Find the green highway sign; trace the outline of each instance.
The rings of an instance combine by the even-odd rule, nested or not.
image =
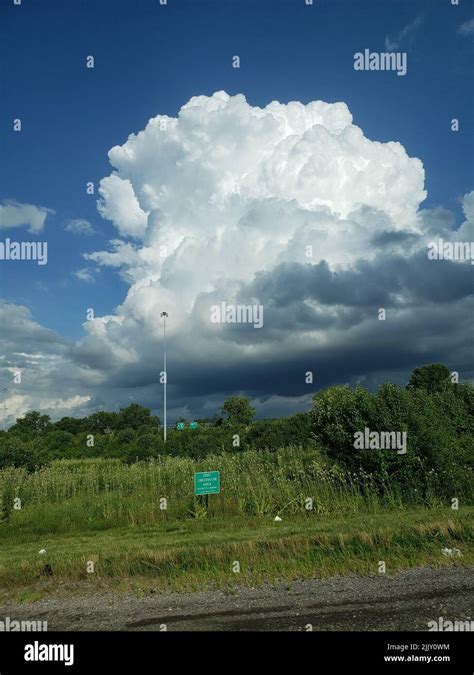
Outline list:
[[[178,422],[177,425],[177,429],[180,430],[184,430],[185,428],[185,423],[183,422]]]
[[[220,471],[212,471],[210,472],[202,472],[194,474],[194,494],[197,495],[220,494]]]
[[[194,421],[193,420],[190,424],[190,429],[195,429],[199,427],[198,422]]]

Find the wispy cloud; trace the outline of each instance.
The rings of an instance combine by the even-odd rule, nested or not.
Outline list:
[[[415,19],[403,27],[401,31],[397,35],[393,36],[387,35],[385,39],[385,48],[389,51],[393,51],[402,46],[402,43],[412,40],[416,32],[423,23],[424,19],[423,15],[418,15]]]
[[[474,18],[473,18],[461,24],[458,30],[459,34],[466,36],[473,35],[474,35]]]
[[[96,233],[90,222],[85,219],[72,219],[68,221],[64,229],[69,232],[74,234],[91,236]]]
[[[94,283],[95,281],[92,270],[88,268],[83,268],[73,273],[73,277],[74,276],[81,281],[88,283]]]

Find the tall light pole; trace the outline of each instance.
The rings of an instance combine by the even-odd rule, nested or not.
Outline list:
[[[168,312],[162,312],[160,316],[163,317],[163,326],[164,348],[164,377],[165,375],[164,384],[164,442],[166,442],[167,436],[167,372],[166,349],[166,319],[168,316]]]

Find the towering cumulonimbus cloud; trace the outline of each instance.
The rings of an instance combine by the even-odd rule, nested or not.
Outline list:
[[[359,258],[370,258],[373,254],[371,242],[375,234],[391,230],[419,233],[420,226],[418,207],[425,197],[423,165],[418,159],[409,157],[400,143],[371,142],[354,123],[345,103],[271,103],[264,108],[250,106],[243,95],[231,96],[219,91],[212,96],[193,97],[174,119],[160,115],[150,120],[145,129],[108,152],[114,172],[100,182],[100,214],[114,222],[121,238],[115,241],[113,252],[98,252],[88,257],[99,263],[120,267],[124,275],[134,283],[121,310],[146,317],[145,307],[151,307],[147,291],[151,283],[162,308],[173,309],[178,302],[183,312],[191,313],[199,295],[216,291],[233,295],[241,284],[250,282],[258,271],[271,269],[281,262],[316,263],[324,259],[330,264],[346,266]],[[130,236],[134,243],[122,241]]]
[[[116,315],[87,322],[88,337],[77,346],[76,358],[96,360],[97,351],[106,353],[117,387],[132,381],[138,386],[153,387],[156,378],[145,364],[155,360],[162,330],[160,312],[169,311],[169,333],[173,340],[175,399],[218,396],[219,391],[239,389],[262,397],[303,392],[289,381],[310,363],[324,369],[324,381],[350,380],[365,372],[368,381],[379,372],[390,370],[397,361],[418,365],[428,313],[431,327],[447,315],[442,303],[451,302],[454,314],[469,300],[469,268],[434,267],[425,254],[428,240],[446,219],[441,212],[419,209],[426,196],[422,161],[409,157],[401,143],[371,141],[354,123],[345,103],[271,103],[264,108],[251,106],[243,96],[217,92],[212,96],[195,96],[182,107],[176,119],[161,115],[151,119],[145,129],[109,151],[113,173],[101,181],[98,208],[103,217],[112,220],[119,232],[109,251],[94,252],[87,257],[98,264],[116,267],[131,286]],[[213,324],[210,320],[210,308],[221,303],[262,303],[265,314],[264,325],[258,332],[246,326]],[[390,331],[382,329],[377,313],[380,306],[389,309]],[[466,217],[470,213],[471,197],[465,196]],[[467,349],[460,344],[457,352],[463,360]]]
[[[103,216],[112,219],[121,234],[139,238],[148,237],[157,229],[173,237],[170,244],[179,243],[181,236],[220,236],[225,229],[236,225],[252,201],[281,200],[312,212],[325,206],[333,213],[345,218],[362,205],[383,211],[392,219],[395,227],[408,228],[416,226],[418,206],[426,196],[423,188],[424,172],[420,160],[408,157],[399,142],[382,143],[371,141],[352,122],[352,116],[344,103],[329,104],[319,101],[304,105],[298,102],[283,104],[272,102],[263,109],[250,106],[243,95],[231,97],[224,92],[218,92],[210,97],[194,97],[182,107],[177,119],[159,115],[150,120],[145,130],[129,137],[126,143],[110,150],[109,159],[116,171],[101,181],[99,210]]]
[[[213,414],[228,393],[240,391],[252,396],[262,414],[283,414],[308,407],[314,387],[305,386],[304,372],[314,371],[316,388],[338,382],[364,382],[370,386],[387,379],[403,381],[411,369],[427,361],[455,361],[464,378],[472,377],[469,318],[473,314],[472,266],[458,261],[428,260],[427,246],[436,236],[457,242],[473,235],[473,192],[463,196],[465,222],[454,231],[455,215],[443,208],[421,209],[425,196],[423,162],[409,156],[400,143],[369,140],[355,124],[345,103],[271,103],[263,108],[252,106],[243,97],[218,92],[211,96],[192,97],[175,118],[159,114],[143,129],[109,151],[112,173],[100,181],[99,213],[114,224],[117,231],[107,250],[85,254],[90,263],[115,268],[128,285],[128,293],[114,313],[85,322],[85,338],[71,344],[54,335],[54,344],[61,345],[58,361],[36,359],[34,372],[30,374],[31,399],[10,404],[18,409],[54,399],[47,392],[53,388],[64,409],[73,408],[76,413],[130,403],[130,390],[137,400],[157,411],[161,400],[159,374],[161,367],[162,311],[168,311],[170,419],[181,414]],[[263,327],[212,322],[210,309],[221,303],[263,305]],[[30,320],[21,324],[26,336],[40,329]],[[16,368],[26,357],[13,354],[7,365]],[[387,311],[386,322],[377,318],[380,307]]]

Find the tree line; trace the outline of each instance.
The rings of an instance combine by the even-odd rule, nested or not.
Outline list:
[[[255,411],[246,397],[230,396],[215,417],[195,420],[199,423],[198,429],[170,430],[164,444],[160,419],[143,406],[134,403],[116,412],[97,412],[83,418],[64,417],[56,422],[37,411],[30,411],[6,432],[0,432],[0,469],[9,466],[24,467],[31,471],[56,459],[117,458],[129,463],[146,460],[164,455],[184,456],[199,459],[218,452],[237,452],[248,449],[271,452],[289,446],[316,450],[322,458],[354,472],[363,471],[402,482],[415,481],[423,486],[429,473],[431,483],[438,481],[440,488],[466,494],[471,492],[474,451],[474,387],[469,383],[453,382],[449,370],[440,363],[414,369],[406,388],[385,382],[374,394],[362,387],[334,386],[315,393],[310,411],[276,419],[254,420]],[[367,428],[373,431],[406,431],[407,451],[403,456],[391,450],[355,447],[354,434]]]

